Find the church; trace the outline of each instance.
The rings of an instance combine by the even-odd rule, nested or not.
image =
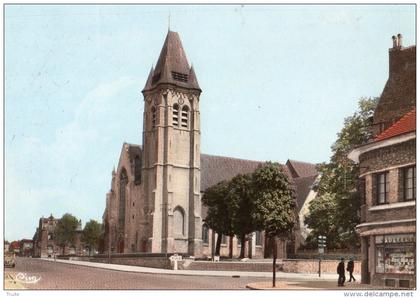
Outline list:
[[[123,143],[117,168],[112,171],[111,187],[106,196],[106,206],[103,216],[103,221],[105,229],[104,252],[121,253],[180,253],[198,257],[207,257],[213,255],[216,233],[210,230],[204,222],[206,210],[201,201],[202,194],[209,187],[221,181],[232,178],[236,175],[251,173],[265,162],[202,154],[200,147],[201,132],[200,127],[200,98],[201,90],[193,67],[189,64],[178,33],[169,30],[155,68],[151,69],[146,83],[142,91],[144,99],[143,130],[143,145]],[[293,243],[280,243],[279,257],[285,257],[288,250],[294,251],[307,233],[303,224],[303,218],[309,202],[317,195],[310,189],[318,175],[314,164],[289,160],[282,167],[295,187],[299,221]],[[248,257],[265,257],[268,251],[267,243],[263,232],[255,231],[245,244]],[[230,249],[234,256],[238,256],[241,243],[235,238],[222,237],[221,255],[228,255]]]

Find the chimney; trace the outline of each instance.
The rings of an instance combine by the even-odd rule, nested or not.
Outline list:
[[[403,39],[402,34],[397,34],[396,36],[392,36],[393,43],[393,47],[389,49],[389,77],[391,77],[395,74],[401,73],[403,71],[407,70],[408,66],[410,65],[415,68],[416,54],[416,48],[412,47],[404,48],[402,39]]]
[[[397,46],[397,39],[395,35],[392,36],[393,43],[393,47],[394,49],[397,48],[398,44]]]
[[[403,39],[402,34],[398,34],[397,37],[397,46],[400,48],[402,48],[403,44],[402,43],[402,37]]]

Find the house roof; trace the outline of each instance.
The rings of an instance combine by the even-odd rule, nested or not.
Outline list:
[[[145,86],[143,92],[152,89],[158,85],[165,83],[187,88],[201,90],[198,84],[195,72],[193,66],[190,67],[178,33],[169,30],[167,35],[155,68],[152,67]]]
[[[416,131],[416,107],[406,114],[396,122],[390,127],[377,136],[374,141],[380,141],[394,137],[403,134],[410,132]]]
[[[294,180],[296,193],[296,196],[298,211],[300,211],[304,204],[308,195],[312,188],[312,186],[316,180],[318,176],[319,175],[314,175],[312,176],[295,178]]]
[[[318,172],[315,164],[304,162],[292,160],[287,160],[286,165],[289,169],[291,173],[293,178],[304,177],[309,177],[318,175]]]

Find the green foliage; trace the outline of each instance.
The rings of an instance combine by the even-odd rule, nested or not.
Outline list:
[[[294,196],[294,192],[290,185],[287,175],[283,171],[280,164],[268,162],[265,166],[258,169],[252,175],[253,186],[254,218],[257,228],[265,231],[268,237],[272,238],[277,236],[282,237],[288,237],[292,233],[296,218],[296,204]]]
[[[227,181],[222,181],[211,187],[206,190],[203,195],[202,200],[203,203],[208,209],[206,218],[204,220],[209,227],[218,233],[230,236],[233,235],[233,231],[232,214],[227,201],[227,197],[229,192],[229,185]]]
[[[89,247],[90,250],[94,249],[98,247],[99,242],[102,232],[102,224],[101,224],[96,221],[91,219],[90,221],[86,223],[84,228],[82,232],[82,241],[86,243]]]
[[[355,226],[361,221],[358,214],[360,207],[360,199],[356,192],[359,169],[357,165],[347,158],[348,153],[355,147],[367,142],[371,136],[369,128],[370,124],[369,122],[377,102],[377,98],[362,98],[359,102],[359,110],[351,116],[345,119],[343,128],[337,135],[337,139],[331,148],[333,153],[329,163],[324,163],[319,166],[321,177],[316,189],[318,192],[317,198],[310,203],[309,210],[309,216],[304,220],[309,228],[313,229],[307,240],[308,245],[315,245],[314,240],[319,235],[327,235],[327,246],[331,248],[348,247],[348,248],[358,244],[359,239],[355,231]]]
[[[56,240],[57,244],[63,247],[66,245],[74,243],[76,231],[79,223],[76,217],[66,212],[58,222],[54,230],[54,237]]]
[[[247,234],[251,233],[256,230],[256,226],[252,216],[254,208],[252,193],[252,181],[250,175],[237,175],[228,183],[229,191],[227,197],[227,203],[231,213],[232,219],[232,227],[234,234],[238,236],[239,239],[241,239],[241,243],[245,243]],[[240,259],[244,257],[244,251],[245,245],[241,245]]]

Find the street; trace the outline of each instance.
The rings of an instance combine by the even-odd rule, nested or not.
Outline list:
[[[28,289],[58,289],[62,290],[75,289],[171,289],[246,289],[246,284],[254,282],[267,281],[267,278],[251,277],[239,277],[239,278],[196,276],[164,275],[157,274],[137,273],[125,272],[96,268],[92,268],[68,264],[50,262],[31,258],[16,258],[16,268],[5,268],[5,276],[9,273],[14,277],[19,273],[24,273],[25,279],[37,278],[42,277],[37,283],[26,283],[22,285]]]

